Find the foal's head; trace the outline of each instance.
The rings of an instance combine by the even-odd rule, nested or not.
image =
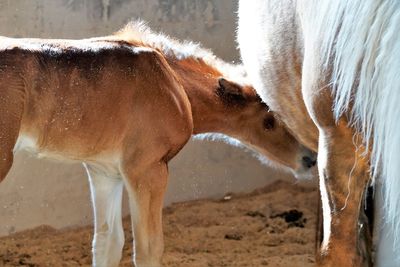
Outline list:
[[[300,145],[297,141],[275,117],[257,95],[254,89],[250,86],[240,85],[246,83],[247,77],[243,66],[227,63],[217,57],[209,50],[203,48],[198,44],[190,42],[182,42],[162,34],[153,33],[143,22],[132,22],[115,34],[112,38],[125,41],[134,45],[148,46],[159,51],[163,54],[168,62],[179,78],[191,102],[194,125],[194,133],[217,132],[236,138],[272,161],[290,169],[298,176],[303,176],[315,165],[316,157],[312,152]]]
[[[227,121],[230,121],[230,126],[225,133],[238,139],[254,150],[259,152],[271,161],[288,168],[297,176],[301,177],[311,175],[310,169],[316,164],[316,154],[312,152],[300,144],[287,129],[275,116],[273,112],[269,111],[268,107],[256,93],[253,87],[247,85],[243,86],[223,78],[219,78],[215,86],[215,90],[216,94],[226,110]]]

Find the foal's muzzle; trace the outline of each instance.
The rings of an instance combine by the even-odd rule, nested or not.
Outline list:
[[[313,155],[309,156],[303,156],[302,159],[302,163],[305,168],[311,168],[315,166],[317,162],[317,158],[316,155]]]

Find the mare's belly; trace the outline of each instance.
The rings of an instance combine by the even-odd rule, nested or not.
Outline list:
[[[300,27],[297,25],[299,20],[294,6],[296,1],[275,1],[256,0],[252,1],[240,1],[239,8],[239,18],[238,41],[243,61],[254,86],[261,97],[280,118],[299,142],[317,152],[318,142],[318,131],[309,115],[304,102],[301,87],[301,78],[303,55],[303,39]]]

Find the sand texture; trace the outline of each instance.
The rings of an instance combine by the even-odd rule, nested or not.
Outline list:
[[[317,192],[311,188],[306,188],[285,182],[276,182],[271,185],[248,194],[231,194],[220,200],[200,200],[174,204],[164,210],[164,221],[165,253],[163,259],[164,266],[188,267],[219,266],[280,266],[301,267],[314,266],[315,235],[317,212]],[[35,229],[0,238],[0,266],[91,266],[91,241],[93,233],[92,227],[56,230],[48,226],[42,226]],[[131,266],[132,248],[132,237],[129,218],[125,218],[124,223],[126,241],[121,266]]]

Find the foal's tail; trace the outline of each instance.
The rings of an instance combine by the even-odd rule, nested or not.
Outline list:
[[[334,113],[337,118],[344,114],[350,114],[351,122],[364,136],[367,147],[372,150],[371,169],[374,178],[382,179],[385,208],[385,221],[394,227],[395,235],[395,243],[400,236],[400,33],[400,0],[358,0],[346,1],[314,0],[312,7],[316,9],[314,15],[310,17],[317,28],[315,32],[322,42],[321,53],[326,57],[323,63],[327,68],[329,62],[332,73],[332,86],[334,90]]]

